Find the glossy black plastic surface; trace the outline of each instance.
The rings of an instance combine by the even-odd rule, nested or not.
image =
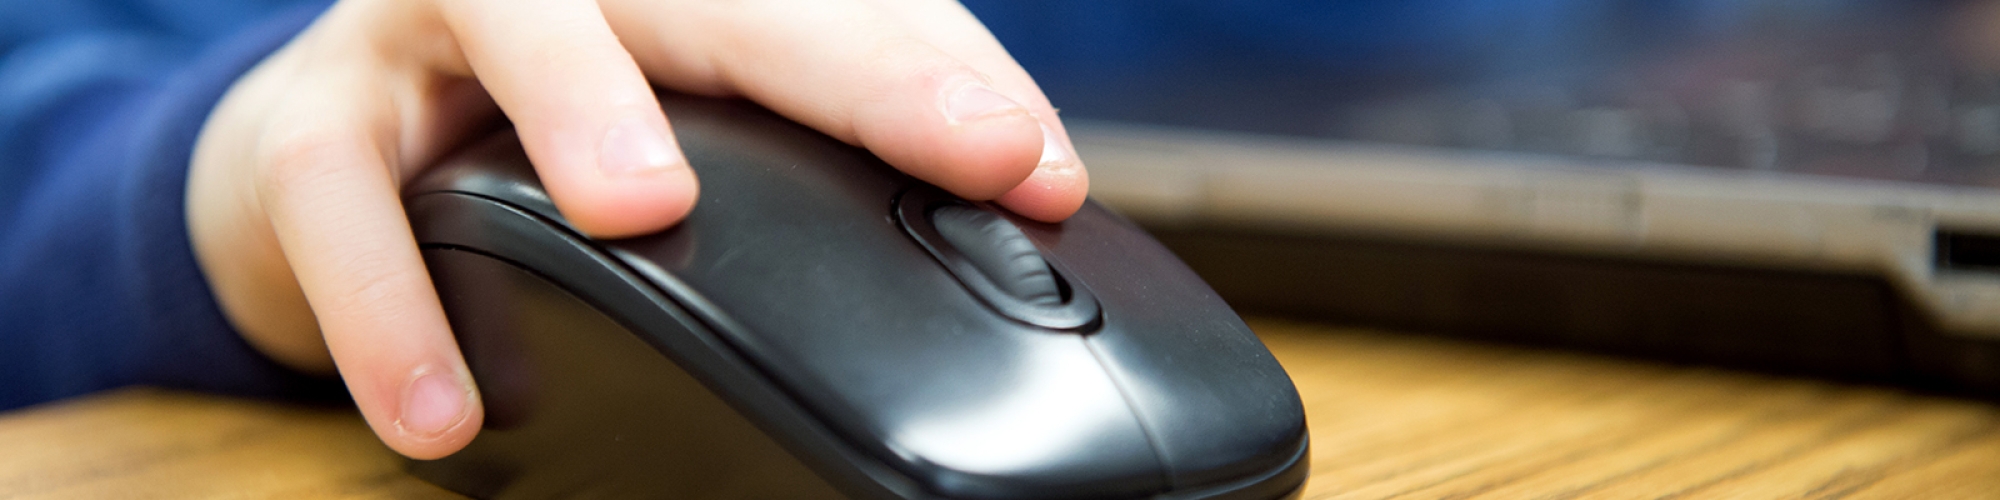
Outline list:
[[[1087,294],[1094,309],[1078,327],[1052,327],[1011,317],[985,303],[899,222],[899,196],[936,190],[894,171],[870,155],[742,102],[662,96],[680,142],[703,184],[703,197],[685,223],[658,234],[613,242],[582,239],[562,223],[509,132],[446,161],[411,186],[412,226],[434,262],[443,251],[465,252],[523,268],[591,306],[713,393],[718,400],[846,496],[882,498],[1271,498],[1293,492],[1304,479],[1306,436],[1300,401],[1282,369],[1235,314],[1170,253],[1125,220],[1092,203],[1062,225],[1009,217],[1070,289],[1070,303]],[[454,463],[507,463],[483,469],[526,471],[576,447],[575,438],[543,437],[505,451],[479,445],[419,470],[447,470]],[[476,357],[472,361],[490,406],[511,399],[490,378],[523,377],[539,392],[567,391],[565,378],[533,373],[506,375]],[[493,311],[454,302],[482,300],[433,269],[455,326],[491,322]],[[546,414],[529,397],[521,415]],[[535,342],[558,350],[565,342]]]
[[[487,431],[463,452],[464,459],[414,462],[418,473],[455,490],[486,498],[629,498],[670,497],[679,499],[830,498],[838,495],[830,485],[654,347],[580,299],[510,263],[471,251],[448,248],[425,249],[425,261],[442,288],[452,291],[448,304],[465,353],[484,386]],[[533,465],[516,464],[507,457],[535,456]],[[554,450],[546,443],[564,443]]]

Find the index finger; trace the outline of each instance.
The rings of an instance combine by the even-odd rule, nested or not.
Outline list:
[[[697,186],[650,85],[607,24],[595,1],[589,0],[443,0],[443,14],[474,74],[515,125],[524,147],[554,202],[570,222],[592,236],[627,236],[659,230],[683,218],[697,198]]]
[[[1089,183],[1087,171],[1082,160],[1077,154],[1056,109],[1031,77],[972,13],[956,2],[925,0],[867,0],[904,24],[911,33],[990,77],[995,89],[1029,108],[1044,128],[1043,154],[1036,168],[1025,180],[996,199],[998,203],[1022,215],[1044,221],[1065,219],[1079,208],[1087,195]]]

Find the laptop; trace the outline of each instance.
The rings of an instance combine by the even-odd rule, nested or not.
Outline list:
[[[1230,7],[1134,5],[1082,24],[1062,24],[1060,6],[1010,17],[974,7],[1059,104],[1093,176],[1093,196],[1151,229],[1240,310],[1480,339],[1565,347],[1652,359],[2000,395],[2000,9],[1983,2],[1861,0],[1749,2],[1528,1],[1492,7],[1476,1],[1375,2],[1284,12],[1221,13]],[[1122,43],[1180,50],[1125,65],[1105,33],[1141,34]]]

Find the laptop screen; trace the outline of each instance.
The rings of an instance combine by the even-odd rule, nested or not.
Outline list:
[[[1871,0],[1617,1],[1581,0],[1376,0],[1341,2],[967,2],[1042,85],[1066,116],[1320,138],[1600,158],[1605,166],[1661,163],[2000,187],[2000,70],[2000,7],[1987,2]]]

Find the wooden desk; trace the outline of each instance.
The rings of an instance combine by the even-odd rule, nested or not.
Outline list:
[[[1254,325],[1290,371],[1304,396],[1313,436],[1313,475],[1305,498],[1624,498],[1628,497],[1859,498],[2000,498],[2000,409],[1988,404],[1908,395],[1888,390],[1443,341],[1259,319]],[[0,414],[0,498],[246,497],[257,498],[432,498],[452,496],[402,473],[398,462],[351,413],[149,390],[128,390]]]

